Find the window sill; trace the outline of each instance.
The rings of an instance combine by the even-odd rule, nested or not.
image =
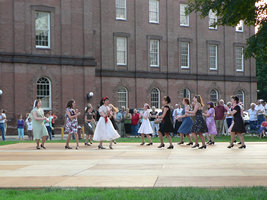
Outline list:
[[[161,23],[157,22],[149,21],[149,24],[154,24],[159,25]]]
[[[117,67],[127,67],[127,64],[117,64]]]
[[[217,31],[218,29],[217,28],[209,27],[209,30],[212,30]]]
[[[235,32],[239,33],[243,33],[245,31],[240,31],[236,30]]]
[[[49,47],[42,47],[38,46],[38,48],[36,45],[36,49],[39,50],[51,50],[51,48]]]
[[[219,69],[215,68],[209,68],[210,71],[217,71]]]
[[[190,26],[189,25],[181,24],[180,23],[180,27],[182,27],[189,28]]]
[[[190,69],[190,67],[181,66],[181,69]]]
[[[120,18],[116,18],[116,21],[129,21],[126,19]]]
[[[161,66],[151,65],[149,66],[152,68],[159,68]]]
[[[244,72],[244,70],[236,70],[236,72]]]

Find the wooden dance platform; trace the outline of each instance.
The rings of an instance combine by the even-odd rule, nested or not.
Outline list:
[[[114,146],[114,150],[98,150],[96,142],[92,147],[86,147],[82,144],[79,150],[64,150],[64,144],[46,144],[47,150],[35,150],[35,144],[24,143],[2,146],[0,146],[0,188],[32,188],[55,187],[180,187],[191,186],[198,187],[267,186],[267,143],[247,143],[247,149],[238,149],[236,145],[233,149],[226,149],[228,143],[216,143],[215,146],[210,146],[205,150],[192,149],[187,146],[179,146],[175,144],[175,148],[171,150],[157,148],[158,144],[151,146],[141,146],[136,143],[121,143]],[[108,143],[104,145],[108,148]]]

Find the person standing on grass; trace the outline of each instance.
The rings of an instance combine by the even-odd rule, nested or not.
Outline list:
[[[41,148],[45,149],[47,148],[44,145],[48,135],[48,132],[44,124],[44,119],[47,123],[48,119],[44,116],[44,112],[42,108],[42,103],[40,99],[34,101],[34,107],[30,114],[29,118],[32,118],[33,133],[34,139],[35,140],[37,145],[36,148],[38,150],[40,149],[39,145],[41,138],[42,140]]]
[[[256,105],[255,103],[251,103],[250,108],[248,111],[249,118],[250,132],[255,131],[253,132],[257,132],[257,124],[258,123],[257,119],[258,121],[257,116],[257,110],[255,109]]]
[[[158,145],[158,148],[161,148],[165,146],[163,140],[163,136],[165,135],[168,139],[170,144],[168,148],[166,149],[173,149],[174,147],[172,143],[172,139],[171,138],[170,133],[173,132],[172,114],[171,109],[169,105],[171,102],[171,100],[169,96],[164,96],[162,102],[164,108],[163,110],[163,114],[157,117],[157,118],[162,119],[159,131],[159,135],[161,143],[159,147]]]
[[[93,140],[95,141],[99,141],[98,149],[105,149],[103,146],[103,141],[109,141],[110,143],[109,148],[112,149],[113,149],[112,144],[113,140],[114,140],[120,137],[120,136],[116,130],[114,128],[110,119],[111,111],[109,105],[109,98],[107,97],[103,97],[100,103],[99,113],[101,117],[100,118],[97,124],[94,135]]]
[[[52,118],[49,112],[47,112],[46,117],[48,120],[49,121],[44,121],[46,127],[48,132],[50,141],[52,140]]]
[[[145,103],[143,108],[143,112],[140,117],[143,119],[142,122],[142,123],[138,131],[139,135],[140,133],[142,138],[142,143],[139,145],[144,145],[145,143],[144,136],[145,138],[145,134],[146,136],[149,141],[150,142],[146,145],[148,146],[153,145],[150,135],[152,135],[153,131],[149,120],[149,113],[148,109],[150,108],[148,104],[146,103]]]
[[[118,108],[117,108],[111,104],[109,104],[110,111],[110,115],[109,117],[115,130],[118,132],[118,130],[119,130],[117,125],[116,122],[116,116],[119,111]],[[117,144],[115,139],[114,141],[113,139],[113,143],[116,144]]]
[[[33,138],[33,134],[32,119],[30,118],[29,117],[26,123],[27,128],[27,132],[29,140],[31,140],[32,142]]]
[[[185,113],[195,116],[195,120],[192,127],[191,131],[195,141],[195,145],[191,148],[194,148],[199,147],[199,149],[206,149],[205,139],[203,135],[203,133],[204,133],[208,132],[208,128],[206,123],[203,117],[202,112],[204,105],[204,104],[200,95],[196,95],[193,99],[194,105],[194,110],[192,111],[188,111]],[[198,134],[200,138],[202,143],[202,145],[200,148],[198,141],[197,136]]]
[[[265,121],[264,115],[265,111],[265,109],[263,105],[263,100],[258,100],[257,104],[255,108],[255,111],[256,109],[258,115],[257,118],[258,123],[257,121],[258,130],[261,125],[263,121]]]
[[[182,123],[182,118],[178,117],[181,116],[182,116],[183,109],[180,104],[175,104],[175,108],[173,112],[173,116],[174,128],[174,134],[178,134],[176,133],[181,134],[178,131]]]
[[[24,140],[24,130],[25,120],[24,122],[22,114],[19,114],[19,117],[17,121],[18,136],[19,141],[20,140]]]
[[[218,103],[220,104],[214,108],[215,110],[215,120],[217,131],[218,136],[221,136],[223,131],[224,122],[225,116],[227,112],[227,109],[225,108],[224,101],[221,99]]]
[[[153,133],[153,137],[158,136],[159,124],[155,123],[155,119],[157,118],[158,112],[156,110],[155,106],[152,106],[152,112],[151,110],[149,119],[152,127]]]
[[[5,141],[5,126],[6,116],[4,112],[3,114],[3,109],[0,109],[0,128],[2,136],[2,140]]]
[[[55,135],[55,121],[56,121],[58,117],[54,114],[52,110],[50,111],[49,112],[52,119],[52,123],[51,121],[52,126],[51,131],[52,129],[52,137],[56,136]]]
[[[190,116],[187,116],[189,115],[185,113],[188,111],[190,111],[190,102],[188,98],[184,98],[182,104],[183,102],[184,107],[182,112],[181,114],[183,115],[178,115],[176,116],[177,120],[182,120],[182,124],[181,125],[177,131],[178,133],[179,131],[181,140],[178,144],[179,145],[184,144],[183,137],[184,139],[184,135],[186,135],[189,141],[188,146],[193,145],[193,144],[192,140],[190,136],[191,130],[193,123],[193,122]]]
[[[131,120],[132,116],[130,112],[129,108],[127,108],[124,116],[124,123],[125,129],[125,133],[131,135],[131,122],[132,122]]]
[[[232,105],[230,101],[229,103],[228,101],[227,106],[226,121],[227,125],[227,129],[229,129],[232,123],[233,118],[231,114],[230,115]]]
[[[137,109],[134,109],[133,112],[131,122],[132,120],[131,128],[132,126],[132,133],[136,138],[138,135],[138,128],[140,119],[139,112],[138,114]]]
[[[66,113],[65,115],[66,119],[65,132],[69,133],[68,134],[67,140],[66,142],[65,149],[72,149],[69,145],[70,140],[73,134],[74,134],[76,141],[76,150],[80,149],[79,148],[79,144],[78,129],[78,121],[77,119],[80,114],[82,114],[77,110],[79,109],[75,109],[76,105],[76,103],[74,99],[72,99],[68,101],[66,108]]]
[[[208,132],[207,132],[206,136],[208,140],[208,143],[206,144],[213,145],[215,144],[214,138],[214,135],[218,134],[217,133],[217,131],[214,118],[215,117],[215,113],[214,106],[212,102],[208,102],[207,105],[208,107],[208,111],[206,113],[202,113],[204,114],[202,115],[206,117],[206,123],[208,128]]]
[[[86,137],[85,145],[87,146],[91,146],[89,145],[92,144],[92,141],[96,125],[95,119],[94,117],[93,108],[91,104],[88,104],[88,105],[85,112],[85,121],[84,125]],[[90,136],[90,140],[89,138]]]
[[[7,123],[8,121],[6,117],[5,122],[4,125],[5,123],[5,136],[7,132],[7,126],[8,128]],[[3,114],[6,116],[6,110],[3,110]]]

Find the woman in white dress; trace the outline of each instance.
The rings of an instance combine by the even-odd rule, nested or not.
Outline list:
[[[110,143],[109,148],[112,149],[112,141],[120,137],[120,136],[114,128],[110,119],[111,111],[109,105],[109,101],[108,97],[104,97],[101,102],[99,110],[100,116],[101,116],[97,124],[94,135],[93,140],[98,141],[100,141],[100,143],[98,147],[98,149],[106,149],[102,146],[103,142],[104,141],[109,141]]]
[[[149,106],[146,102],[144,105],[143,112],[140,117],[144,118],[143,119],[142,123],[138,131],[139,135],[140,133],[142,138],[142,143],[139,145],[144,145],[145,143],[144,136],[146,135],[147,139],[148,137],[149,142],[150,143],[146,145],[148,146],[153,145],[150,135],[151,134],[153,134],[153,130],[150,123],[149,118],[149,113],[148,108],[149,110]]]

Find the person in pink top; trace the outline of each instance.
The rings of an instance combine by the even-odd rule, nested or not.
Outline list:
[[[214,139],[214,135],[217,135],[217,131],[214,118],[215,116],[215,111],[214,106],[212,102],[208,102],[207,104],[208,108],[208,111],[206,113],[202,113],[204,114],[202,115],[206,117],[206,123],[208,128],[208,132],[206,136],[208,140],[208,144],[210,145],[214,145],[215,144]]]

